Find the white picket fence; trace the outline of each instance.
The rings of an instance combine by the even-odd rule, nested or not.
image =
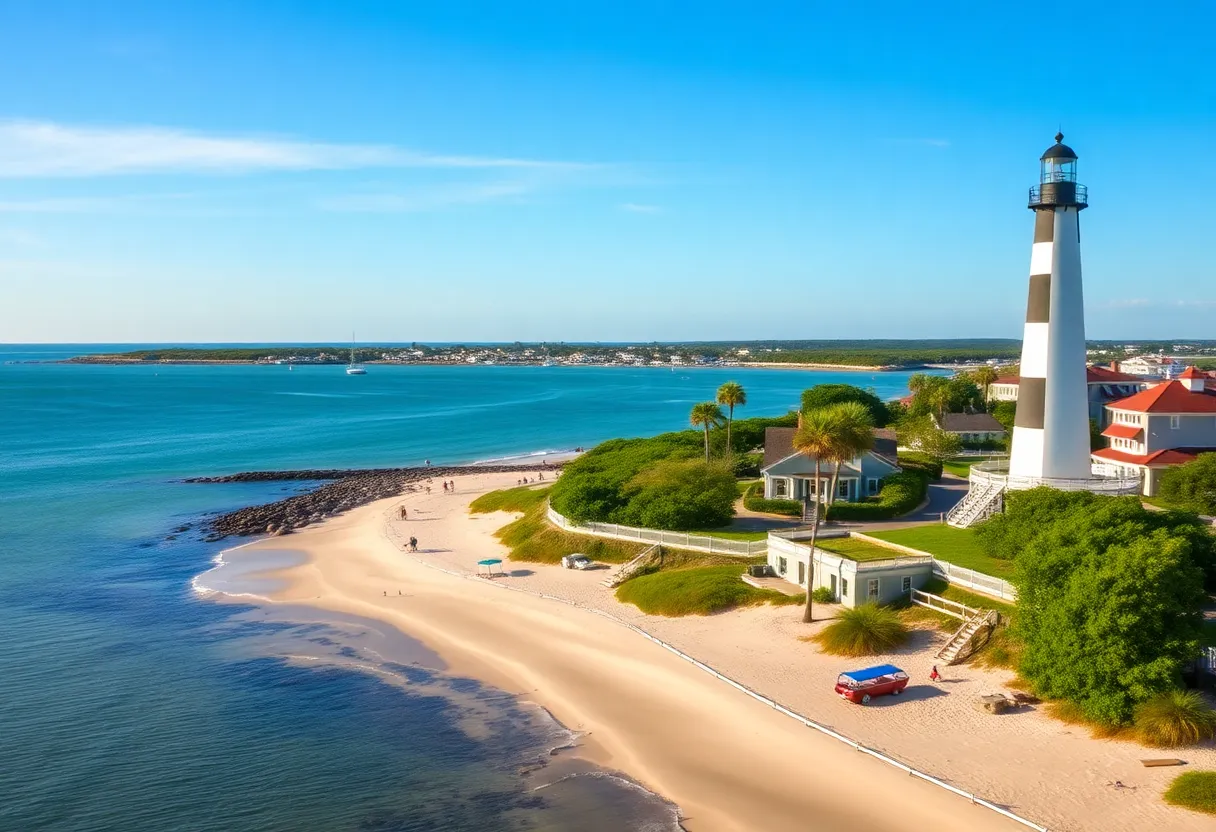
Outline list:
[[[664,545],[687,550],[742,557],[749,557],[767,554],[768,540],[752,541],[731,540],[705,535],[698,535],[662,530],[638,528],[598,522],[581,523],[567,518],[548,506],[545,514],[549,521],[560,528],[571,532],[607,538]]]
[[[954,586],[975,590],[1011,603],[1016,602],[1017,596],[1016,589],[1008,581],[943,561],[935,558],[933,562],[933,572],[935,576],[943,579]]]

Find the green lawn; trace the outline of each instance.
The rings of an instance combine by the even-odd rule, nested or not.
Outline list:
[[[935,524],[904,529],[872,532],[872,536],[930,553],[957,566],[968,568],[996,577],[1006,578],[1013,573],[1013,562],[995,559],[987,555],[980,546],[972,529],[959,529],[943,524]]]
[[[767,539],[767,531],[759,531],[733,530],[729,528],[722,528],[718,529],[706,529],[690,531],[686,534],[695,535],[711,536],[724,539],[742,541],[762,541]]]
[[[530,486],[521,486],[514,488],[492,491],[477,497],[470,505],[470,513],[488,513],[498,511],[506,511],[525,512],[543,503],[549,494],[549,487],[537,488]]]
[[[980,462],[987,461],[990,457],[965,457],[963,458],[956,458],[943,462],[943,471],[950,473],[962,478],[968,478],[970,473],[970,469],[972,465]]]
[[[772,590],[761,590],[744,583],[741,578],[745,568],[743,562],[725,565],[671,569],[665,569],[628,580],[616,590],[617,598],[623,602],[634,604],[645,613],[666,616],[706,615],[744,606],[752,606],[765,603],[784,604],[801,603],[800,596],[788,596]]]
[[[901,557],[903,553],[866,541],[847,537],[845,538],[831,538],[816,542],[816,547],[858,562],[893,559]]]

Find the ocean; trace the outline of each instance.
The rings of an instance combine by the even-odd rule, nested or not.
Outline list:
[[[203,543],[196,527],[209,514],[282,497],[308,486],[298,483],[184,484],[181,478],[259,469],[404,466],[529,458],[621,437],[685,428],[690,407],[730,379],[744,384],[750,401],[736,415],[777,415],[797,405],[800,391],[816,383],[843,382],[869,387],[884,398],[905,393],[908,374],[734,369],[371,366],[367,376],[350,377],[338,366],[102,366],[51,363],[74,354],[111,351],[114,346],[0,346],[0,631],[6,638],[0,669],[0,830],[287,832],[297,830],[661,830],[678,828],[673,806],[624,779],[580,761],[565,749],[578,739],[539,709],[470,679],[454,678],[425,646],[374,623],[303,608],[262,608],[238,595],[251,585],[240,573],[210,576],[238,596],[221,603],[193,591],[192,580],[210,569],[223,543]]]

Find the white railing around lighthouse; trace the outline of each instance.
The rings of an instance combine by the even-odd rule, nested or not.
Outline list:
[[[1043,486],[1065,491],[1085,491],[1108,495],[1130,495],[1139,493],[1141,486],[1140,474],[1130,475],[1121,472],[1118,468],[1100,463],[1093,464],[1091,477],[1085,478],[1064,478],[1019,476],[1010,474],[1008,460],[994,460],[971,466],[970,481],[973,487],[1001,486],[1006,490],[1022,490]]]

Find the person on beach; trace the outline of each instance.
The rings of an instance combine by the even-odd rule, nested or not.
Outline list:
[[[411,536],[409,539],[409,545],[412,552],[417,552],[417,541],[416,537]]]
[[[930,680],[934,682],[938,682],[942,678],[935,664],[931,669],[931,673],[929,675]]]
[[[425,488],[427,494],[430,495],[431,493],[431,486],[427,486],[426,489]]]
[[[428,459],[425,460],[425,465],[428,467],[432,466],[431,465],[431,461]]]
[[[400,520],[407,520],[408,518],[407,510],[405,506],[400,507]]]

